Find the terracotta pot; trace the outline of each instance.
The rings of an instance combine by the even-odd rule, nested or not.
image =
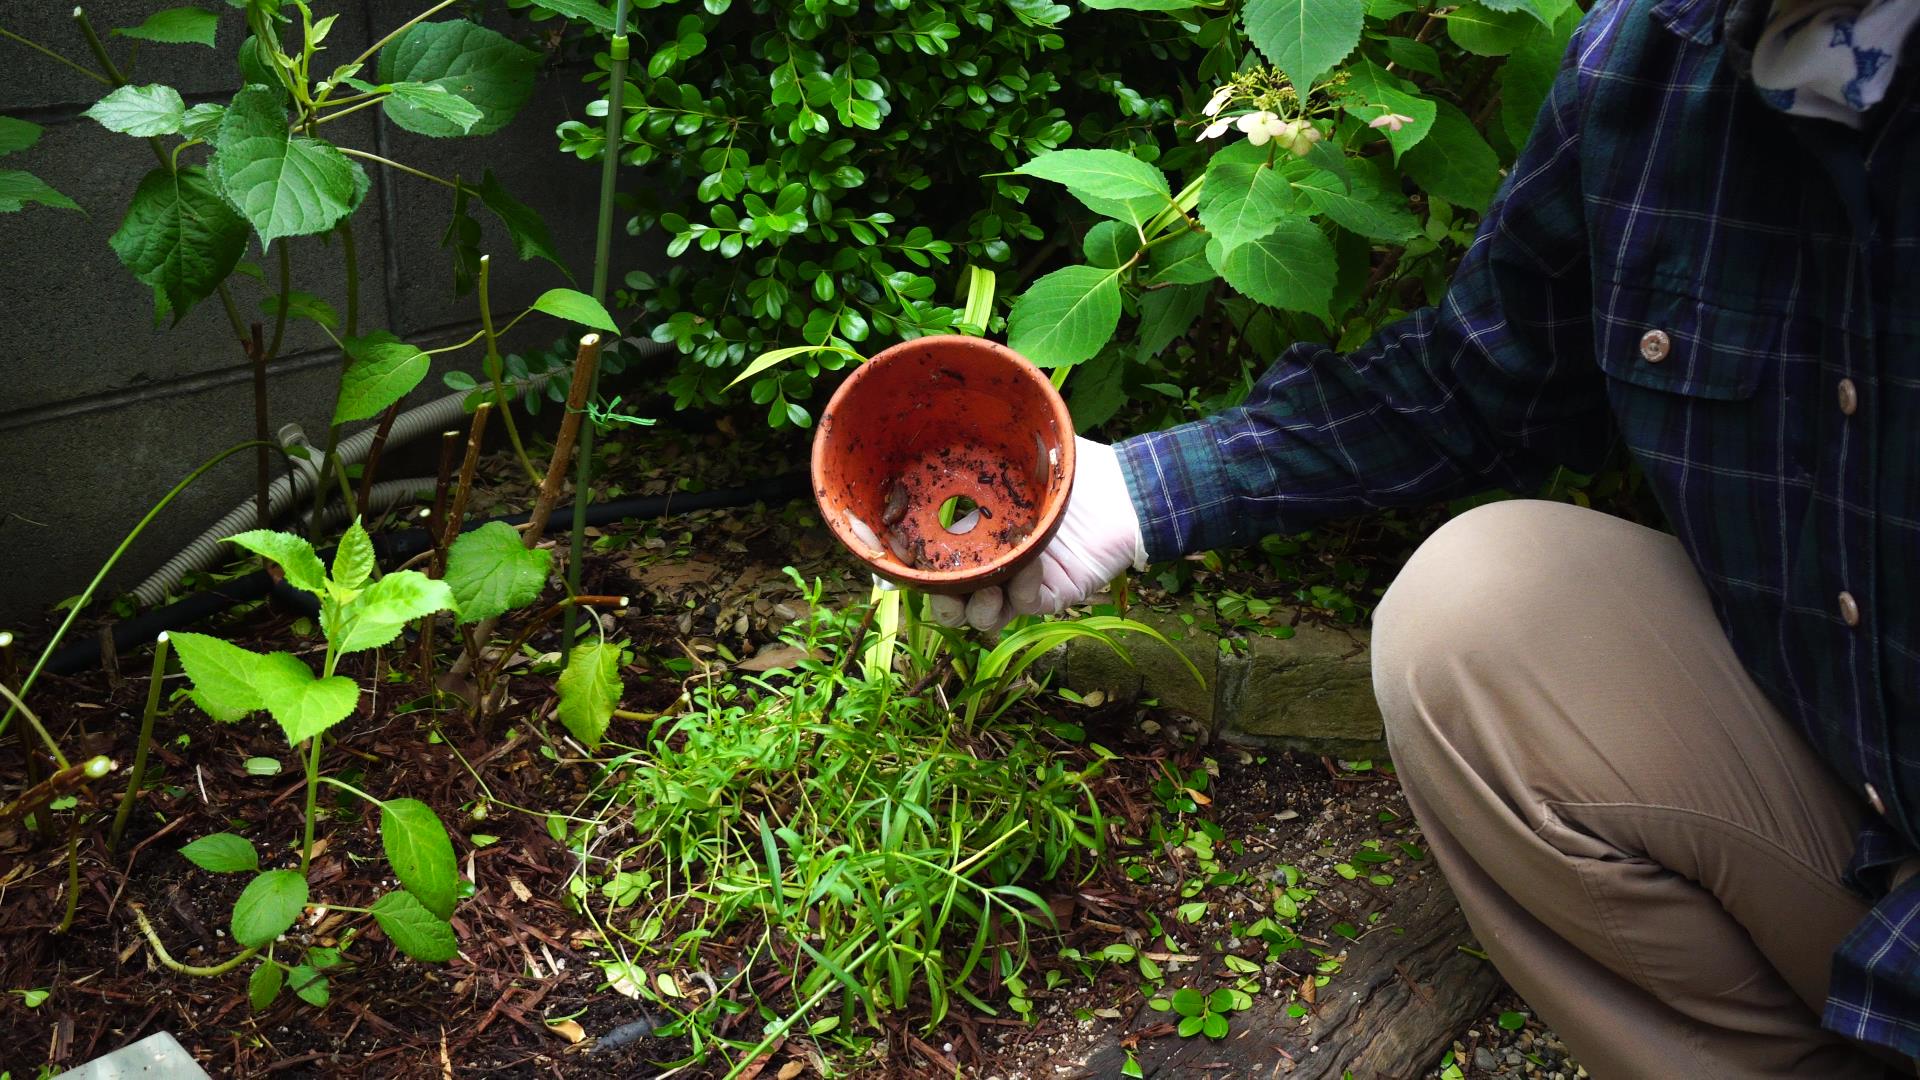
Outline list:
[[[812,446],[812,483],[822,517],[841,542],[876,572],[903,585],[934,593],[961,594],[1004,582],[1044,547],[1059,525],[1074,475],[1074,428],[1065,403],[1044,374],[1016,352],[986,339],[952,335],[921,338],[891,347],[864,364],[837,390],[820,419]],[[975,518],[946,527],[939,520],[942,505],[957,495],[978,506]]]

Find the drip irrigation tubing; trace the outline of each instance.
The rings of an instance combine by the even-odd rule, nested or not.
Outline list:
[[[151,642],[160,632],[180,630],[243,603],[270,597],[290,611],[311,616],[318,613],[318,598],[276,580],[264,570],[253,572],[180,599],[163,607],[114,623],[111,635],[116,652],[135,650]],[[588,505],[584,516],[587,525],[605,525],[624,520],[646,520],[702,510],[734,508],[764,502],[783,501],[806,494],[809,484],[807,472],[795,471],[737,487],[700,492],[626,498]],[[380,533],[373,537],[377,559],[385,566],[402,562],[431,548],[431,537],[425,528]],[[46,672],[69,676],[101,664],[101,642],[96,638],[71,645],[50,657]],[[571,506],[555,507],[544,531],[548,533],[570,530],[574,512]],[[493,521],[517,526],[528,521],[528,513],[467,521],[461,528],[465,533]],[[323,561],[331,561],[331,549],[320,553]]]

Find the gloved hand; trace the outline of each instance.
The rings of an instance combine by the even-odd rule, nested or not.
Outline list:
[[[1128,568],[1146,569],[1143,534],[1118,459],[1111,446],[1076,437],[1076,477],[1058,530],[1038,556],[1026,565],[1003,587],[993,586],[966,596],[930,596],[929,613],[940,624],[956,627],[964,622],[982,630],[997,630],[1018,614],[1057,614],[1070,605],[1082,602]]]

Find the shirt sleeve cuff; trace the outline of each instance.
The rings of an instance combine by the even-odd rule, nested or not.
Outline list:
[[[1231,521],[1228,474],[1213,431],[1202,421],[1130,438],[1114,445],[1140,527],[1147,561],[1162,561],[1221,545],[1207,527],[1208,522]]]

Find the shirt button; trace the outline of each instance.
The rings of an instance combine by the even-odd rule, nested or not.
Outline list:
[[[1875,813],[1884,817],[1886,813],[1885,807],[1882,799],[1876,788],[1871,783],[1867,783],[1864,788],[1864,793],[1868,803]]]
[[[1838,596],[1838,609],[1843,622],[1850,627],[1857,626],[1860,620],[1860,610],[1855,600],[1849,592],[1842,591]]]
[[[1858,403],[1857,387],[1850,378],[1842,378],[1839,382],[1837,388],[1838,405],[1843,415],[1851,416],[1855,413]]]
[[[1670,338],[1664,331],[1656,329],[1647,331],[1640,340],[1639,351],[1644,360],[1651,363],[1657,363],[1665,359],[1670,351]]]

